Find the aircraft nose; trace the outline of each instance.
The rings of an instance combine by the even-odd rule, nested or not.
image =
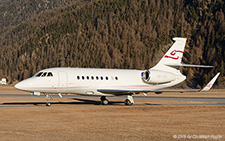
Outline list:
[[[31,86],[30,79],[25,79],[27,80],[24,80],[16,84],[14,87],[17,89],[26,91],[29,90],[30,84]]]
[[[14,87],[17,89],[22,90],[22,85],[20,81],[19,83],[17,83]]]
[[[18,83],[14,86],[15,88],[23,91],[30,91],[28,92],[33,91],[33,87],[35,83],[34,84],[35,80],[34,82],[33,78],[30,78],[26,79]]]

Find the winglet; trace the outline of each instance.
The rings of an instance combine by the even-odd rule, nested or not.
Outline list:
[[[204,92],[210,90],[208,89],[212,89],[210,88],[212,87],[214,83],[217,79],[220,74],[220,72],[215,75],[217,76],[214,76],[214,78],[201,90],[200,91],[200,92]]]

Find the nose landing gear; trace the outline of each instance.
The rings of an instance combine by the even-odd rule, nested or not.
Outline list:
[[[47,102],[46,101],[46,106],[50,107],[51,105],[50,100],[54,100],[53,99],[50,93],[45,93],[46,98]]]

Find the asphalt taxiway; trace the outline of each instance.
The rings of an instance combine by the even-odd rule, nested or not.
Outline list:
[[[135,101],[134,105],[139,105],[137,106],[144,105],[225,105],[225,98],[223,97],[182,97],[154,96],[134,96],[134,101]],[[63,98],[67,98],[72,100],[67,101],[63,101],[57,102],[57,100],[55,101],[51,101],[52,105],[57,106],[79,106],[84,105],[88,106],[93,105],[100,105],[100,103],[99,96],[87,96],[67,95],[63,95]],[[27,98],[32,98],[39,97],[43,98],[43,102],[34,102],[36,101],[28,102],[24,101],[22,102],[4,102],[0,104],[0,107],[5,107],[14,106],[12,107],[30,106],[45,105],[45,96],[43,95],[39,96],[35,96],[26,94],[0,94],[0,97],[23,97],[25,101],[26,99]],[[120,96],[116,97],[107,97],[109,100],[109,105],[118,106],[124,105],[123,104],[123,100],[127,98],[124,96]],[[151,104],[151,101],[159,101],[159,104]],[[54,99],[60,97],[57,95],[51,95]],[[176,101],[180,103],[171,103],[168,101]],[[161,104],[160,101],[165,101]],[[138,101],[144,101],[142,102],[136,102]],[[166,100],[167,101],[169,102],[167,104]],[[145,102],[148,101],[147,103]]]

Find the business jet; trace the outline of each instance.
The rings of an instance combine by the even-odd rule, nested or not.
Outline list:
[[[146,95],[147,92],[154,92],[158,94],[165,92],[197,92],[195,91],[176,91],[160,90],[166,88],[173,86],[182,82],[186,79],[186,76],[182,75],[179,69],[181,67],[195,67],[212,68],[213,66],[194,65],[186,64],[182,64],[181,62],[186,42],[186,38],[179,38],[177,37],[173,39],[175,42],[158,63],[152,68],[145,70],[112,69],[81,68],[50,68],[39,71],[35,75],[16,84],[15,87],[20,90],[27,91],[32,93],[32,95],[36,95],[40,96],[41,93],[45,94],[47,102],[46,101],[46,106],[50,106],[50,100],[52,100],[51,94],[57,94],[61,97],[63,96],[60,94],[73,94],[95,96],[100,96],[101,104],[106,106],[109,102],[106,97],[119,96],[124,95],[128,97],[125,100],[125,105],[132,105],[134,102],[133,95],[142,93]],[[216,80],[220,73],[219,73],[200,91],[208,91]]]

